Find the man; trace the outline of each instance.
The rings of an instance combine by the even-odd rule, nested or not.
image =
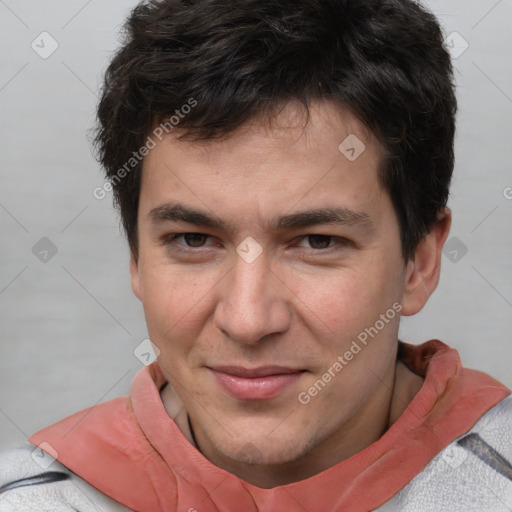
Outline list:
[[[141,3],[128,19],[126,39],[108,68],[98,114],[97,149],[119,207],[130,247],[132,289],[143,304],[148,330],[159,359],[135,376],[130,395],[84,410],[31,436],[29,445],[4,455],[0,510],[273,511],[468,510],[489,511],[512,510],[512,402],[506,387],[483,373],[463,368],[457,352],[436,339],[415,347],[398,340],[400,317],[420,312],[438,284],[442,248],[450,229],[451,213],[446,207],[452,170],[456,105],[451,64],[437,20],[423,8],[409,0],[299,0],[295,2],[242,0],[234,5],[218,0],[157,0]]]

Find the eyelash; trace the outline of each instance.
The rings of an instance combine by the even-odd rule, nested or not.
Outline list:
[[[212,236],[203,233],[193,232],[185,232],[183,233],[170,234],[162,238],[164,246],[172,246],[170,245],[178,246],[177,250],[185,252],[198,252],[204,249],[204,247],[196,247],[184,246],[180,244],[177,244],[177,239],[186,235],[199,235],[208,237]],[[331,239],[331,241],[338,241],[338,247],[337,249],[336,244],[323,249],[305,248],[308,252],[321,253],[331,252],[331,250],[341,249],[342,246],[350,245],[350,241],[344,238],[331,235],[315,234],[307,234],[298,238],[305,239],[317,236]]]

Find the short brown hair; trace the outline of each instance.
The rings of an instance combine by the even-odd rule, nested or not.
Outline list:
[[[450,56],[444,45],[442,31],[434,15],[412,0],[240,0],[234,5],[224,0],[149,0],[139,4],[126,21],[124,42],[107,68],[98,113],[98,124],[95,140],[99,159],[113,185],[115,203],[118,207],[132,253],[137,256],[137,218],[142,165],[139,161],[121,181],[118,172],[145,142],[155,123],[166,122],[192,98],[198,103],[180,120],[178,129],[182,137],[197,140],[208,140],[228,134],[255,116],[271,112],[284,101],[297,99],[307,108],[314,99],[330,99],[349,109],[377,136],[386,156],[380,174],[381,183],[390,196],[398,218],[404,259],[409,259],[420,240],[427,234],[447,200],[454,163],[454,142],[456,102]]]

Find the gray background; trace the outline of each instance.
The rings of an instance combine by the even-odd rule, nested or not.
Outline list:
[[[110,193],[103,201],[93,198],[93,190],[104,182],[86,136],[93,124],[98,88],[107,61],[118,43],[118,29],[135,1],[65,0],[0,0],[0,42],[1,176],[0,199],[1,248],[0,257],[0,446],[24,440],[31,433],[73,412],[128,392],[132,375],[143,366],[132,352],[147,335],[141,306],[130,290],[127,246],[120,233],[117,215],[112,209]],[[458,349],[466,366],[482,369],[512,388],[510,331],[512,327],[512,187],[512,84],[512,0],[440,0],[427,3],[441,20],[447,36],[456,31],[460,36],[452,36],[460,104],[456,152],[457,160],[450,204],[455,217],[438,289],[422,313],[402,321],[401,338],[416,344],[436,337]],[[41,32],[47,31],[59,46],[50,56],[44,55],[55,44]],[[49,239],[58,251],[53,254],[45,238]],[[463,54],[464,40],[469,46]]]

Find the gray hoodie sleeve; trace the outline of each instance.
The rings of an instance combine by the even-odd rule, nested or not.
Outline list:
[[[0,512],[126,512],[130,510],[116,502],[93,487],[40,449],[27,442],[19,446],[5,450],[0,452]]]

